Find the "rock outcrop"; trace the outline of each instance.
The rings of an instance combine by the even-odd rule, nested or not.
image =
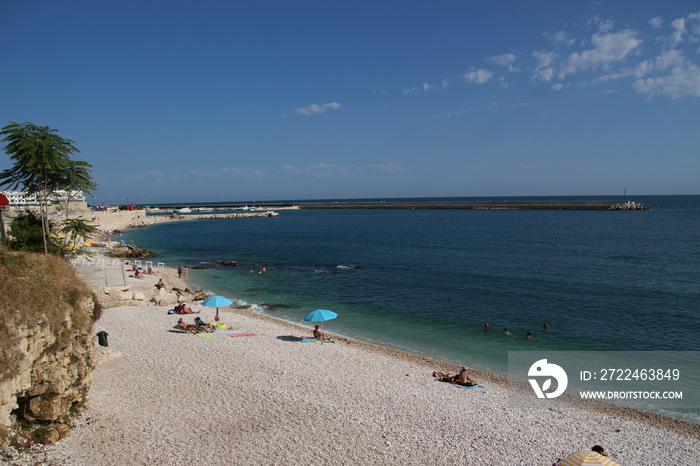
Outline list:
[[[132,244],[132,245],[114,247],[112,251],[112,255],[117,258],[125,259],[134,258],[149,258],[156,257],[155,253],[151,251],[138,248],[137,246]]]
[[[72,267],[62,259],[54,256],[23,253],[11,253],[0,249],[0,386],[0,444],[5,442],[12,432],[43,443],[53,442],[67,435],[75,418],[87,405],[86,396],[91,384],[91,374],[94,366],[92,333],[92,324],[100,310],[87,286],[76,277]]]

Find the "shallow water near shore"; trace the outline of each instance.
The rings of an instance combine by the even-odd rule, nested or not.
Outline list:
[[[700,196],[657,196],[632,198],[655,208],[651,211],[576,211],[402,210],[282,211],[279,218],[215,220],[170,223],[129,230],[122,237],[156,253],[169,266],[188,265],[191,283],[246,304],[265,314],[297,323],[311,310],[325,308],[338,312],[339,318],[321,324],[326,331],[500,373],[507,373],[508,351],[699,351],[700,343]],[[214,261],[236,261],[241,266],[220,266]],[[483,323],[489,323],[493,330],[485,332]],[[689,418],[699,423],[700,417],[692,413]],[[543,330],[542,322],[549,321],[550,329]],[[530,341],[524,337],[528,330],[534,335]],[[513,335],[501,334],[506,327]]]

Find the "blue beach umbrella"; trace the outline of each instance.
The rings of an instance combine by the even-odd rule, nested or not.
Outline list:
[[[305,321],[314,322],[330,320],[336,318],[337,314],[329,310],[321,309],[313,311],[306,315],[303,319]]]
[[[218,318],[219,312],[219,306],[226,306],[232,304],[233,302],[227,298],[220,296],[212,296],[201,303],[202,306],[211,307],[216,307],[216,315]]]

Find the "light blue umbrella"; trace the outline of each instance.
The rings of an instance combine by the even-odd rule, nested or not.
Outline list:
[[[216,315],[218,318],[219,312],[219,306],[226,306],[232,304],[233,302],[227,298],[220,296],[212,296],[201,303],[202,306],[211,307],[216,307]]]
[[[306,315],[303,319],[305,321],[315,322],[320,321],[324,321],[333,319],[337,317],[336,313],[329,310],[321,309],[313,311]]]

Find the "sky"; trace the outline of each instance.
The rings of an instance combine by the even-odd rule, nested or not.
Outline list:
[[[415,197],[600,196],[611,195],[700,194],[700,4],[696,1],[605,0],[572,2],[557,0],[394,0],[118,1],[37,0],[0,3],[0,125],[28,122],[57,129],[60,136],[73,140],[80,152],[71,158],[90,162],[97,188],[88,199],[91,204],[205,202]],[[12,166],[8,154],[0,153],[0,170]]]

